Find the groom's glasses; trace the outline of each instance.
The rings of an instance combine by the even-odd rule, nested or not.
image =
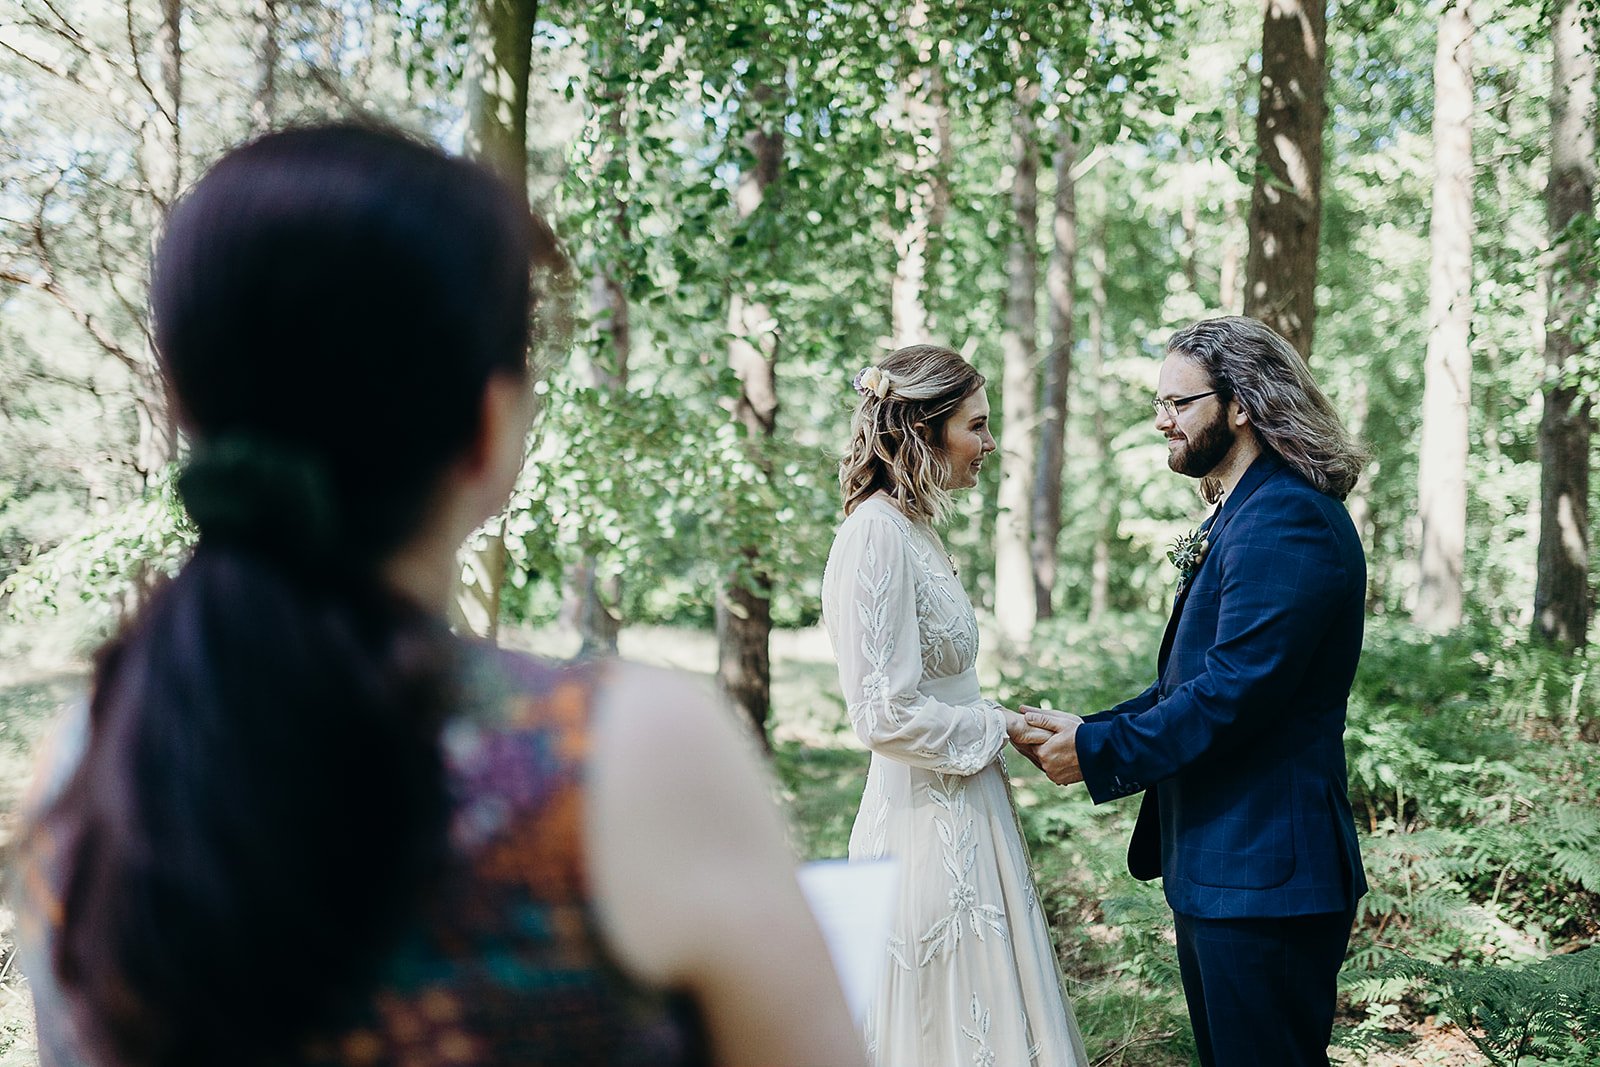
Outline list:
[[[1157,416],[1164,414],[1170,418],[1176,419],[1179,410],[1190,403],[1216,394],[1217,390],[1212,390],[1178,398],[1153,398],[1152,406]]]

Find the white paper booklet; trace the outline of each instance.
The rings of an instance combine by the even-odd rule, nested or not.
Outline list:
[[[802,865],[798,871],[799,883],[821,929],[840,980],[845,999],[858,1025],[862,1022],[874,996],[887,951],[898,880],[898,863],[891,859],[869,861],[822,860]]]

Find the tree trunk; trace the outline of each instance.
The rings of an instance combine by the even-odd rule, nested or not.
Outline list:
[[[1422,432],[1419,460],[1419,512],[1421,521],[1420,586],[1412,621],[1427,629],[1442,633],[1461,624],[1463,609],[1463,579],[1466,532],[1466,474],[1471,374],[1470,332],[1472,320],[1473,160],[1472,153],[1473,75],[1471,67],[1473,34],[1470,0],[1451,0],[1443,11],[1437,33],[1433,127],[1435,173],[1431,213],[1430,332],[1426,358]]]
[[[1198,296],[1201,292],[1199,213],[1197,182],[1195,177],[1196,161],[1187,139],[1179,144],[1176,173],[1181,185],[1179,212],[1179,221],[1183,239],[1180,255],[1183,275],[1190,291]]]
[[[734,705],[748,717],[765,742],[770,703],[771,578],[761,564],[759,546],[749,545],[739,550],[741,559],[721,590],[716,612],[719,683]],[[765,477],[771,474],[759,444],[773,435],[778,407],[775,376],[778,336],[771,308],[757,296],[734,291],[729,304],[729,364],[742,385],[733,416],[744,425]],[[782,118],[768,113],[779,96],[770,85],[758,85],[748,94],[761,122],[746,138],[755,167],[741,175],[734,199],[737,215],[743,221],[760,209],[781,172],[784,152]]]
[[[1231,197],[1226,197],[1224,203],[1224,217],[1229,236],[1224,238],[1219,271],[1219,307],[1225,314],[1242,314],[1242,288],[1240,284],[1240,249],[1238,240],[1234,235],[1240,221],[1239,204]]]
[[[578,659],[589,659],[616,655],[621,622],[619,610],[614,610],[610,605],[620,605],[621,576],[602,577],[598,571],[598,562],[593,556],[585,555],[580,563],[571,569],[569,580],[575,602],[574,622],[581,638]]]
[[[1065,457],[1066,422],[1074,340],[1074,307],[1078,242],[1078,214],[1072,170],[1077,159],[1074,133],[1064,113],[1057,130],[1057,144],[1053,164],[1055,184],[1052,252],[1047,271],[1046,287],[1050,306],[1051,349],[1045,362],[1036,477],[1032,502],[1033,541],[1031,546],[1037,618],[1053,616],[1053,597],[1058,566],[1058,543],[1062,520],[1062,480]]]
[[[1369,559],[1373,558],[1376,546],[1371,534],[1372,512],[1370,497],[1370,482],[1375,462],[1367,468],[1366,474],[1352,489],[1346,501],[1347,511]],[[1350,406],[1347,414],[1349,431],[1358,439],[1365,439],[1370,413],[1370,390],[1367,371],[1356,375]],[[1369,576],[1369,592],[1378,584],[1375,576]]]
[[[914,53],[914,64],[903,80],[900,92],[901,112],[898,132],[905,144],[896,163],[901,175],[896,190],[896,207],[905,214],[905,221],[895,236],[895,270],[891,285],[891,313],[893,342],[896,347],[927,342],[934,325],[928,305],[928,293],[936,266],[939,240],[948,206],[949,121],[944,84],[935,42],[926,34],[927,6],[925,0],[914,0],[907,15],[906,35]]]
[[[468,127],[465,144],[469,155],[496,170],[526,201],[527,151],[527,106],[533,29],[538,7],[537,0],[473,0],[468,63],[466,74]]]
[[[1096,526],[1091,572],[1089,620],[1096,623],[1105,616],[1109,608],[1110,548],[1117,524],[1119,499],[1117,494],[1106,420],[1106,338],[1105,323],[1108,301],[1106,284],[1107,270],[1106,244],[1107,240],[1106,205],[1102,205],[1091,245],[1091,285],[1088,318],[1089,343],[1093,380],[1093,451],[1094,465],[1101,487],[1102,519]]]
[[[1594,431],[1593,400],[1567,378],[1581,353],[1571,323],[1592,300],[1595,289],[1592,237],[1583,229],[1568,233],[1574,222],[1586,222],[1593,216],[1596,178],[1595,81],[1595,41],[1579,0],[1559,0],[1553,25],[1553,82],[1551,92],[1551,154],[1546,203],[1551,248],[1546,326],[1544,407],[1540,427],[1541,484],[1540,522],[1534,614],[1534,636],[1556,647],[1573,648],[1586,645],[1594,607],[1589,588],[1589,542],[1590,450]]]
[[[1257,124],[1258,157],[1251,204],[1244,313],[1274,327],[1309,361],[1313,337],[1315,288],[1321,215],[1325,70],[1326,0],[1265,0],[1261,79]]]
[[[161,0],[161,17],[156,34],[158,84],[150,88],[152,99],[151,121],[144,125],[144,139],[141,148],[142,165],[150,193],[150,237],[152,249],[158,244],[167,220],[183,186],[183,73],[182,0]],[[178,454],[178,433],[175,416],[170,408],[154,351],[147,347],[137,367],[132,368],[136,433],[134,466],[147,485]]]
[[[1225,192],[1223,198],[1225,227],[1219,271],[1219,307],[1226,314],[1243,314],[1243,287],[1241,283],[1241,236],[1247,237],[1242,231],[1239,198]],[[1230,95],[1232,103],[1226,114],[1227,142],[1233,145],[1243,145],[1241,119],[1246,103],[1248,63],[1239,74],[1237,91]]]
[[[1037,356],[1036,297],[1038,286],[1037,219],[1038,154],[1032,110],[1038,91],[1036,84],[1019,79],[1013,124],[1014,178],[1012,192],[1013,225],[1008,262],[1009,285],[1002,345],[1003,355],[1001,473],[995,529],[995,598],[997,623],[1004,648],[1013,653],[1030,639],[1037,616],[1032,568],[1030,498],[1035,470],[1033,439],[1038,418],[1035,372]]]
[[[181,27],[183,7],[182,0],[162,0],[162,17],[157,34],[157,48],[161,87],[153,135],[160,141],[157,150],[153,153],[159,172],[152,175],[157,192],[163,206],[162,215],[163,222],[182,188],[182,140],[181,136],[183,45]]]
[[[256,38],[256,53],[258,68],[255,97],[252,102],[251,115],[252,129],[258,133],[271,129],[277,119],[277,69],[279,57],[279,0],[257,0],[254,13]]]
[[[605,340],[589,367],[589,384],[625,403],[631,348],[631,311],[622,274],[631,267],[620,254],[609,254],[594,277],[591,288],[591,310]],[[578,569],[575,591],[579,602],[575,618],[581,638],[580,658],[615,654],[621,622],[621,578],[600,576],[596,559],[587,556]],[[611,221],[613,248],[626,248],[632,230],[625,193],[611,172],[627,173],[627,100],[620,90],[607,90],[599,100],[605,111],[605,134],[592,162],[599,179],[596,183],[609,202],[606,207]]]
[[[537,13],[537,0],[473,0],[467,72],[467,154],[496,171],[523,202],[527,201],[526,115],[533,28]],[[505,575],[504,516],[481,548],[465,550],[462,558],[464,578],[457,595],[458,621],[480,636],[494,638],[498,629],[501,590]]]

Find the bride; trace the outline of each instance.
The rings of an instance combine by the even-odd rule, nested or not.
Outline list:
[[[855,376],[860,399],[840,476],[846,515],[830,551],[823,582],[823,610],[854,730],[872,752],[864,797],[849,841],[851,860],[894,857],[901,866],[897,904],[882,980],[865,1024],[869,1050],[877,1067],[967,1067],[971,1065],[1082,1067],[1089,1062],[1061,983],[1053,946],[1037,898],[1000,754],[1010,735],[1027,741],[1030,729],[1019,714],[981,696],[975,669],[978,635],[974,612],[933,524],[943,516],[951,491],[974,487],[984,459],[995,450],[983,377],[954,351],[928,344],[902,348]]]

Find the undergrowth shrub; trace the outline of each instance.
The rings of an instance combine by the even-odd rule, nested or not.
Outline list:
[[[1554,956],[1521,966],[1492,966],[1448,967],[1416,961],[1398,961],[1391,967],[1394,974],[1423,981],[1439,993],[1441,1008],[1495,1067],[1529,1064],[1593,1067],[1600,1064],[1600,946]]]

